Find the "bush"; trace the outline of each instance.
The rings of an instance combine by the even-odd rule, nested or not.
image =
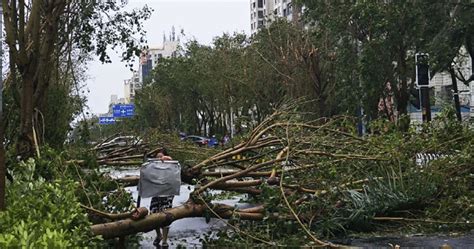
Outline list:
[[[90,225],[86,213],[81,209],[80,204],[75,195],[78,184],[70,180],[56,180],[49,182],[45,181],[43,177],[35,177],[36,162],[30,158],[27,162],[20,163],[17,168],[21,174],[15,174],[15,182],[7,187],[7,200],[8,206],[6,212],[0,212],[0,248],[60,248],[97,247],[100,239],[92,237],[89,229]]]

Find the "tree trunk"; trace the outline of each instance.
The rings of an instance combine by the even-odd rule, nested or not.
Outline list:
[[[399,62],[400,68],[399,72],[400,82],[398,88],[398,92],[399,92],[397,100],[397,106],[398,116],[405,114],[407,114],[407,109],[409,97],[408,92],[407,68],[406,59],[405,60],[406,55],[406,52],[404,48],[400,48],[399,51]]]
[[[20,129],[19,136],[17,144],[17,153],[24,158],[32,156],[34,152],[33,145],[34,147],[33,136],[33,126],[32,122],[33,114],[33,101],[34,87],[34,83],[33,79],[29,78],[29,73],[23,74],[22,91],[20,109]]]
[[[454,68],[451,67],[449,70],[451,76],[453,91],[455,108],[456,112],[456,116],[458,120],[458,121],[462,121],[462,119],[460,107],[459,95],[456,76],[454,69]]]
[[[91,230],[94,235],[101,235],[105,238],[111,238],[129,235],[138,233],[151,231],[159,227],[167,226],[176,220],[189,217],[203,217],[207,208],[206,205],[196,204],[189,201],[181,206],[175,207],[162,212],[151,214],[142,219],[137,221],[130,219],[122,220],[114,222],[92,225]],[[232,207],[220,204],[215,204],[213,209],[221,218],[229,218],[233,215],[240,216],[240,219],[255,220],[261,220],[264,216],[260,213],[255,213],[235,212]]]
[[[325,116],[329,114],[327,114],[326,97],[322,94],[321,93],[318,97],[318,103],[319,115],[320,117],[324,117]]]
[[[3,0],[2,5],[4,12],[5,31],[6,35],[6,42],[9,48],[9,59],[11,63],[10,71],[14,74],[18,73],[21,77],[20,81],[21,89],[20,114],[20,127],[17,145],[17,154],[24,158],[34,155],[33,129],[33,114],[35,107],[39,107],[41,102],[43,102],[48,89],[51,72],[50,68],[52,60],[54,59],[54,50],[58,40],[59,20],[68,1],[31,1],[31,5],[27,7],[24,0],[20,1]]]
[[[4,143],[3,145],[4,139],[4,135],[3,116],[3,112],[0,112],[0,211],[5,210],[6,208],[6,202],[5,198],[6,188],[6,171],[5,156]]]

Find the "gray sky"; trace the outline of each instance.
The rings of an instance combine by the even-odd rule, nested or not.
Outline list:
[[[243,32],[250,35],[250,0],[244,0],[129,0],[128,8],[134,8],[141,7],[145,4],[154,9],[151,18],[145,22],[144,26],[147,33],[147,39],[149,47],[154,47],[161,46],[164,32],[168,35],[171,31],[172,26],[175,26],[177,35],[182,28],[186,36],[185,41],[195,37],[200,43],[207,44],[211,43],[213,38],[224,33]],[[111,51],[110,54],[113,62],[109,64],[102,64],[96,61],[90,63],[88,72],[90,79],[86,81],[87,87],[90,91],[88,95],[88,105],[92,113],[103,113],[107,112],[111,94],[115,94],[122,98],[124,94],[124,90],[123,81],[131,77],[131,72],[120,60],[119,55],[121,51]]]

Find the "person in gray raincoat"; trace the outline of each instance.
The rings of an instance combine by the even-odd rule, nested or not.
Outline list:
[[[163,212],[172,207],[172,203],[175,195],[179,195],[180,183],[181,185],[180,176],[180,164],[176,161],[172,161],[172,159],[164,148],[157,151],[155,155],[151,156],[155,158],[147,159],[140,170],[140,181],[138,185],[138,190],[140,198],[152,197],[150,205],[150,212],[153,213]],[[167,239],[168,239],[169,226],[161,227],[162,233],[158,227],[156,230],[157,236],[153,243],[153,246],[160,247],[160,242],[162,241],[161,247],[166,248],[168,247]]]

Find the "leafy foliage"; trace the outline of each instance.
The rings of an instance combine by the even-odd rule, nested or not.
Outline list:
[[[416,1],[406,2],[397,2],[391,1],[382,3],[375,1],[352,2],[348,1],[333,1],[319,2],[302,0],[297,2],[305,6],[305,20],[313,29],[317,36],[328,37],[334,41],[329,48],[335,51],[335,57],[350,58],[350,63],[337,63],[340,69],[336,69],[336,75],[343,78],[354,87],[359,87],[364,94],[363,105],[370,118],[378,117],[378,104],[379,100],[393,94],[395,101],[395,107],[399,114],[405,114],[407,111],[409,92],[414,83],[414,55],[418,52],[430,52],[435,45],[447,44],[441,40],[445,38],[456,43],[457,37],[449,37],[440,32],[439,27],[443,26],[452,18],[450,15],[451,11],[459,7],[463,9],[468,7],[463,4],[456,5],[449,1],[439,1],[435,3],[428,3]],[[434,53],[444,54],[454,50],[449,49],[443,52],[439,50]],[[465,19],[458,19],[462,23],[472,23]],[[385,84],[391,84],[391,89],[387,89]],[[344,76],[343,71],[350,72]]]
[[[25,246],[34,248],[95,247],[107,246],[102,239],[93,237],[89,227],[93,223],[104,222],[103,217],[98,217],[91,213],[87,213],[82,205],[112,213],[129,212],[133,207],[133,200],[131,194],[108,176],[106,172],[99,171],[95,155],[91,155],[87,148],[75,148],[59,153],[50,147],[44,146],[40,152],[41,157],[23,162],[10,161],[14,181],[7,186],[7,211],[0,213],[1,228],[0,239],[0,247],[20,247]],[[133,235],[127,242],[129,246],[136,246],[137,238]],[[71,158],[84,160],[85,165],[80,166],[73,162],[69,161]]]
[[[15,182],[9,185],[7,194],[8,208],[6,212],[0,212],[0,246],[4,248],[15,248],[19,247],[32,248],[56,248],[79,247],[94,247],[98,246],[99,239],[91,237],[89,230],[90,223],[87,216],[79,206],[79,201],[75,195],[75,191],[78,185],[70,180],[63,180],[47,181],[43,178],[36,175],[36,163],[32,158],[27,161],[20,163],[14,174],[15,178]]]
[[[338,105],[337,99],[344,99],[346,92],[337,90],[346,83],[340,83],[334,78],[334,58],[328,46],[329,41],[324,42],[308,31],[302,30],[283,20],[278,20],[269,27],[249,38],[242,34],[226,34],[215,38],[211,46],[202,45],[190,40],[176,57],[161,59],[155,69],[153,79],[144,85],[142,90],[137,92],[136,101],[138,121],[144,126],[166,130],[178,130],[193,133],[204,133],[209,129],[209,135],[217,134],[221,136],[230,131],[230,124],[232,117],[237,135],[246,129],[250,129],[273,112],[278,105],[287,99],[304,99],[308,100],[301,108],[315,117],[355,111],[354,102],[347,101],[347,105]]]
[[[124,10],[126,2],[105,1],[61,1],[47,2],[33,1],[26,5],[24,0],[18,1],[5,1],[1,4],[4,10],[6,41],[8,47],[10,67],[10,73],[6,85],[13,97],[7,108],[7,113],[15,117],[18,111],[19,117],[10,120],[19,123],[6,123],[13,128],[5,127],[6,131],[14,130],[14,134],[6,134],[12,139],[15,135],[17,153],[26,158],[33,154],[34,140],[33,128],[36,128],[36,140],[40,142],[47,142],[58,149],[62,145],[69,129],[69,124],[72,120],[85,106],[83,97],[79,91],[80,87],[82,66],[90,60],[92,55],[96,54],[102,62],[111,62],[106,49],[121,47],[127,51],[122,54],[122,60],[129,62],[140,54],[141,46],[145,42],[142,21],[150,17],[152,10],[146,6],[142,8],[129,11]],[[57,125],[50,126],[53,119]],[[46,132],[44,127],[49,127]]]
[[[330,239],[360,232],[400,231],[425,232],[454,230],[459,231],[472,229],[473,193],[472,176],[474,172],[472,160],[468,155],[472,149],[474,134],[472,128],[455,120],[453,110],[448,110],[429,124],[413,128],[408,132],[402,132],[388,126],[386,121],[374,122],[369,136],[361,138],[355,136],[353,119],[340,117],[323,122],[303,123],[294,112],[284,112],[266,124],[273,129],[268,131],[270,137],[289,147],[288,159],[280,165],[259,169],[263,173],[272,169],[281,170],[277,184],[268,181],[260,187],[263,193],[249,200],[263,206],[266,212],[263,222],[238,220],[238,230],[222,232],[216,241],[207,241],[212,245],[220,245],[231,242],[250,244],[264,241],[276,245],[309,246],[313,243],[307,231],[317,237]],[[424,164],[416,163],[415,156],[420,153],[432,153],[438,157]],[[260,153],[270,148],[262,147]]]

